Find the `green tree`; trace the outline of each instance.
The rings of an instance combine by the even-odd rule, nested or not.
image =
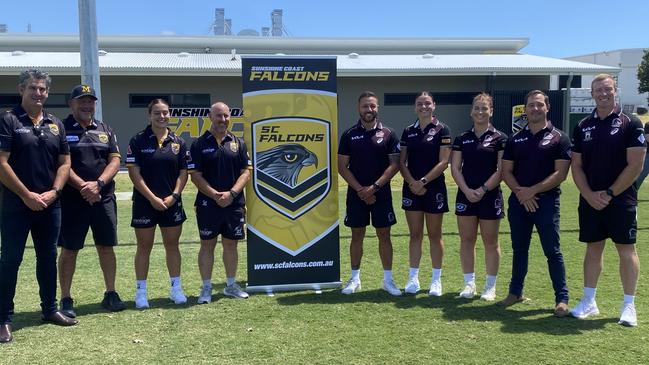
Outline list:
[[[649,50],[644,50],[644,55],[641,62],[638,67],[637,76],[639,83],[638,92],[640,93],[649,92]],[[649,97],[648,100],[649,103]]]

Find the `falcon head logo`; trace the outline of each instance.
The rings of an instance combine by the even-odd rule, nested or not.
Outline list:
[[[265,151],[257,153],[257,168],[269,175],[293,188],[297,185],[298,176],[303,167],[314,165],[317,169],[318,160],[316,155],[301,145],[297,144],[287,144],[277,146]]]

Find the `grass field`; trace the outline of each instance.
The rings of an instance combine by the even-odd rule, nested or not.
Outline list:
[[[245,301],[233,300],[216,293],[210,305],[195,305],[200,283],[196,260],[199,239],[190,205],[195,191],[189,183],[185,196],[189,219],[184,226],[182,242],[184,288],[190,299],[186,306],[173,306],[168,299],[168,282],[161,243],[154,248],[149,279],[151,310],[139,311],[133,309],[135,236],[130,228],[130,201],[119,201],[118,289],[130,308],[120,313],[106,313],[99,305],[104,290],[95,250],[90,246],[80,253],[73,289],[81,323],[77,327],[65,328],[42,324],[40,320],[33,250],[27,250],[20,272],[16,303],[14,343],[0,346],[0,364],[66,363],[261,363],[272,364],[285,363],[426,364],[430,363],[629,364],[649,364],[649,283],[646,275],[641,274],[636,303],[640,327],[627,329],[617,324],[622,296],[615,249],[610,245],[606,248],[605,265],[598,291],[599,317],[582,321],[571,318],[558,319],[552,316],[553,294],[544,257],[537,238],[533,240],[525,294],[532,300],[506,309],[478,300],[455,299],[463,283],[458,257],[459,243],[454,214],[445,215],[444,236],[446,247],[443,276],[444,296],[431,299],[423,292],[416,296],[392,297],[380,289],[382,277],[376,238],[367,238],[363,266],[363,291],[350,296],[341,295],[339,291],[279,293],[272,297],[258,294]],[[576,210],[578,193],[571,181],[563,184],[561,237],[571,296],[572,305],[581,297],[583,245],[577,242],[578,227]],[[396,208],[398,223],[393,230],[395,281],[403,287],[408,273],[408,232],[402,211]],[[647,243],[649,236],[649,187],[640,194],[638,249],[643,264],[649,262]],[[498,298],[506,295],[511,267],[511,244],[507,220],[502,223],[500,239],[503,255],[498,283]],[[350,232],[344,226],[341,230],[342,281],[349,276],[348,244]],[[476,273],[480,289],[484,282],[483,250],[478,242]],[[213,282],[218,293],[222,290],[224,274],[218,253]],[[430,284],[430,260],[423,258],[420,277],[423,288]],[[245,282],[246,250],[242,243],[239,280]],[[132,189],[126,175],[119,175],[118,192]],[[449,197],[453,202],[456,188],[449,183]],[[344,208],[344,189],[340,189],[340,204]],[[395,193],[395,208],[399,207],[400,193]]]

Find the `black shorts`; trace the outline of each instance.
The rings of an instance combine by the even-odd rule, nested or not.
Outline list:
[[[61,199],[62,223],[60,237],[57,245],[69,250],[79,250],[83,248],[89,227],[92,230],[93,238],[95,245],[111,247],[117,245],[117,209],[114,197],[91,205],[80,199]]]
[[[200,240],[210,240],[215,238],[220,234],[222,237],[233,240],[240,240],[245,238],[244,228],[245,222],[245,208],[239,206],[222,208],[215,204],[199,205],[195,207]]]
[[[182,200],[177,201],[165,211],[161,211],[155,210],[149,202],[145,200],[134,200],[132,207],[132,216],[131,227],[138,228],[149,228],[158,225],[161,227],[172,227],[181,225],[186,219],[186,215],[182,205]]]
[[[441,214],[449,211],[448,204],[448,200],[446,187],[443,181],[439,184],[428,184],[426,194],[419,196],[411,192],[408,186],[404,184],[402,191],[402,209],[409,211],[422,211],[431,214]]]
[[[588,243],[601,241],[609,238],[616,244],[636,244],[637,229],[636,206],[610,205],[600,211],[593,208],[581,197],[578,210],[579,218],[579,241]]]
[[[475,203],[470,202],[462,191],[458,189],[456,198],[455,213],[458,216],[475,216],[479,219],[488,220],[493,220],[502,219],[504,216],[504,208],[502,192],[500,189],[491,190],[485,194],[481,200]]]
[[[376,193],[376,201],[373,205],[368,205],[360,199],[355,191],[348,189],[346,203],[346,215],[343,223],[348,227],[356,228],[369,226],[371,216],[371,224],[376,228],[383,228],[396,224],[396,219],[393,208],[391,192],[388,185],[384,187]]]

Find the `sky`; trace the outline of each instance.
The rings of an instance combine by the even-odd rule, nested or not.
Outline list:
[[[649,14],[645,0],[580,0],[508,1],[502,0],[480,1],[463,0],[441,1],[436,0],[420,1],[376,1],[333,0],[323,1],[305,0],[297,1],[275,0],[254,1],[240,0],[216,1],[194,0],[96,0],[98,34],[103,35],[152,35],[165,34],[188,35],[210,35],[215,8],[225,8],[225,16],[232,19],[232,29],[234,34],[247,27],[261,32],[261,27],[271,25],[270,14],[273,9],[283,9],[283,25],[291,37],[371,37],[450,38],[459,37],[478,38],[487,37],[528,38],[530,44],[521,50],[522,53],[559,58],[626,48],[649,48]],[[6,24],[10,33],[25,33],[29,23],[33,33],[78,33],[78,0],[33,0],[26,2],[11,0],[0,0],[0,24]]]

